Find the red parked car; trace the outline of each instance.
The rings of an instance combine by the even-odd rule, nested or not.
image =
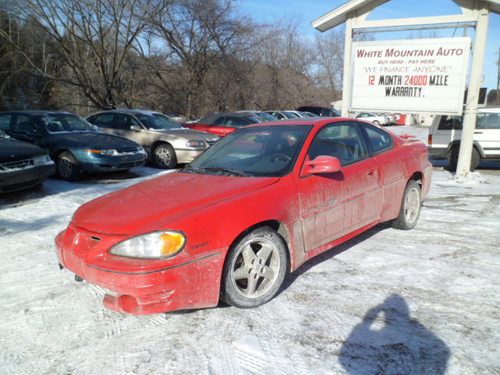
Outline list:
[[[182,123],[183,126],[196,130],[214,134],[220,137],[223,137],[231,133],[241,127],[262,122],[254,113],[238,112],[232,113],[217,113],[209,115],[193,123]]]
[[[292,272],[307,260],[349,239],[379,223],[390,221],[395,228],[410,229],[416,225],[420,213],[421,203],[429,188],[432,169],[427,156],[427,146],[413,139],[405,139],[377,126],[347,118],[312,118],[299,120],[274,122],[245,127],[219,141],[184,169],[103,196],[79,207],[67,229],[56,237],[57,254],[60,264],[81,278],[107,289],[110,293],[104,297],[104,305],[114,310],[134,314],[144,314],[216,306],[221,298],[231,305],[243,308],[261,305],[277,294],[287,272]]]

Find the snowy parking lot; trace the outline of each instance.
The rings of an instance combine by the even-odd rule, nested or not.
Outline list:
[[[382,224],[360,236],[313,259],[287,278],[279,296],[259,308],[244,310],[223,306],[217,308],[139,317],[119,314],[102,307],[103,290],[86,282],[76,283],[70,271],[59,270],[54,249],[54,236],[68,224],[74,211],[82,204],[101,195],[167,172],[145,167],[127,173],[89,177],[75,184],[50,178],[38,189],[0,197],[0,374],[361,374],[500,374],[500,163],[484,165],[478,172],[482,183],[461,186],[449,181],[451,175],[438,161],[435,165],[431,191],[424,204],[419,223],[413,231],[399,231]],[[427,128],[399,128],[397,132],[410,132],[425,141]]]

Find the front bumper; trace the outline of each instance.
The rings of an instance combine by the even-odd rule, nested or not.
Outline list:
[[[189,149],[180,149],[176,148],[175,151],[177,159],[177,162],[180,164],[189,163],[196,159],[196,157],[197,157],[203,153],[206,149],[195,149],[197,150]]]
[[[17,170],[12,172],[6,171],[0,173],[0,193],[12,192],[31,188],[41,183],[43,179],[55,173],[55,166],[52,162],[44,165],[36,166],[27,169]]]
[[[182,262],[168,264],[164,263],[155,269],[147,269],[141,265],[159,264],[160,261],[150,260],[128,259],[133,266],[129,268],[117,267],[113,265],[113,258],[119,258],[123,262],[128,260],[108,254],[108,248],[124,238],[112,235],[105,239],[102,234],[90,232],[71,226],[56,237],[56,250],[59,264],[88,282],[99,286],[110,291],[104,296],[103,303],[107,308],[115,311],[137,315],[143,315],[177,310],[209,307],[216,306],[218,302],[220,278],[223,260],[222,251],[214,251],[198,255]],[[101,238],[97,243],[93,238]],[[105,261],[106,257],[110,258],[110,262]]]
[[[89,172],[108,172],[126,170],[136,167],[141,166],[145,164],[146,154],[143,152],[130,153],[132,154],[113,156],[106,156],[100,155],[96,156],[83,153],[76,156],[82,169]]]

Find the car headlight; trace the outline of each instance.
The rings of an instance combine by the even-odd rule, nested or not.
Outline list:
[[[41,156],[36,156],[33,158],[33,162],[35,166],[43,165],[52,163],[52,162],[51,158],[47,155],[39,155]]]
[[[192,140],[188,140],[186,143],[186,145],[187,147],[202,148],[206,147],[206,145],[204,141]]]
[[[185,237],[182,233],[171,231],[166,231],[164,232],[157,232],[130,238],[115,245],[110,249],[110,253],[114,255],[133,258],[154,259],[159,259],[171,257],[179,253],[184,247],[186,241]]]
[[[108,156],[112,156],[117,154],[117,150],[113,149],[104,149],[100,150],[94,149],[90,149],[86,151],[91,154]]]

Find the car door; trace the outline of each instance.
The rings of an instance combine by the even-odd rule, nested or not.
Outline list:
[[[322,155],[334,156],[340,160],[342,168],[339,172],[330,174],[314,175],[300,177],[297,182],[299,201],[300,218],[302,225],[306,251],[310,251],[327,244],[374,221],[379,217],[382,204],[378,200],[381,190],[378,167],[374,159],[368,156],[368,152],[360,129],[355,122],[343,122],[328,125],[322,128],[316,135],[308,151],[306,162]]]
[[[100,114],[94,115],[90,117],[89,117],[88,121],[94,125],[95,125],[103,132],[110,134],[115,134],[114,129],[113,120],[114,122],[114,115],[111,113],[102,113]]]
[[[377,202],[382,204],[381,214],[390,217],[396,215],[400,208],[402,195],[406,185],[406,164],[404,161],[408,156],[405,149],[401,149],[395,150],[391,136],[387,132],[372,125],[363,123],[359,125],[363,131],[367,147],[371,156],[376,162],[380,175],[381,193],[377,198]],[[377,216],[377,212],[370,212],[374,217]]]
[[[126,138],[135,142],[142,145],[150,145],[147,141],[147,133],[140,130],[133,130],[131,126],[138,127],[144,129],[142,125],[132,116],[128,114],[118,113],[114,113],[114,120],[113,124],[114,128],[114,134]]]
[[[500,158],[500,113],[489,109],[488,112],[479,112],[477,115],[477,119],[476,128],[474,134],[474,140],[478,142],[481,147],[486,158]]]
[[[42,132],[38,127],[34,120],[31,116],[22,114],[16,114],[11,125],[11,129],[9,135],[14,138],[38,145],[43,147],[42,136]]]

